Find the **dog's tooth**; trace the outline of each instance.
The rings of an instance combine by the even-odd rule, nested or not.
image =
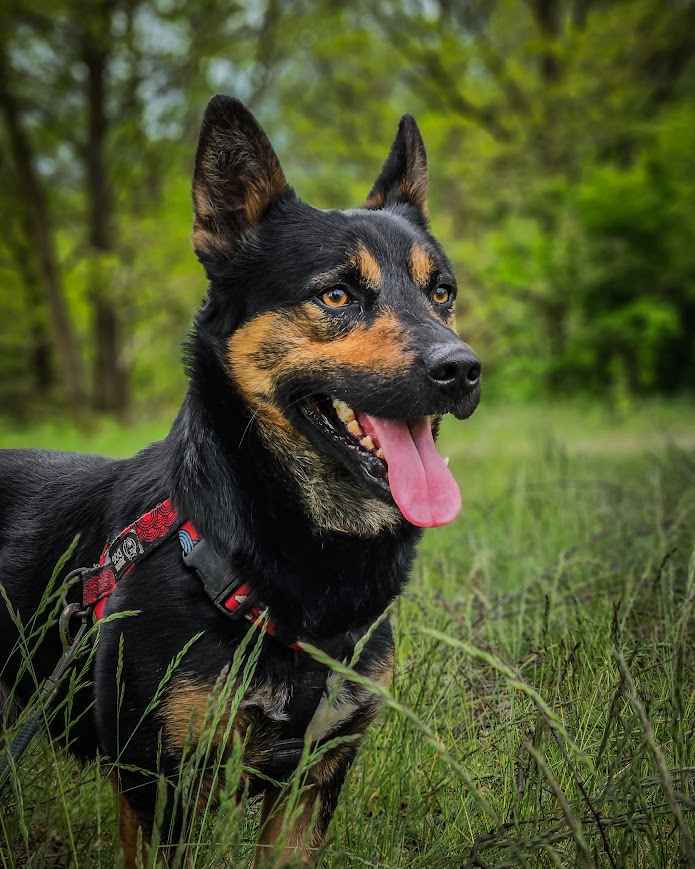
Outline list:
[[[446,456],[448,457],[444,457],[444,462],[447,467],[449,466],[450,461],[450,457]]]
[[[383,450],[383,449],[380,448],[376,450],[376,456],[381,459],[384,459],[385,457]]]
[[[347,425],[347,429],[350,433],[358,438],[364,434],[359,423],[356,419],[352,419]]]
[[[355,416],[354,412],[347,403],[339,399],[333,399],[332,403],[340,420],[347,423],[356,417]]]
[[[360,445],[369,450],[374,450],[374,443],[371,437],[368,435],[360,440]]]

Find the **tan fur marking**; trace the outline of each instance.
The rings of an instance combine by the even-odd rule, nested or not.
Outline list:
[[[351,754],[351,750],[346,747],[337,747],[324,754],[318,762],[312,767],[311,774],[311,778],[321,787],[329,787],[332,783],[337,775],[349,761]]]
[[[434,263],[429,253],[419,243],[414,242],[410,250],[409,265],[411,276],[415,282],[423,289],[427,286],[434,270]]]
[[[200,737],[206,717],[212,688],[187,677],[181,677],[173,683],[162,704],[161,711],[164,722],[167,741],[171,747],[180,751],[191,738],[195,740]]]
[[[268,867],[279,867],[298,863],[303,866],[313,866],[317,860],[320,838],[311,827],[317,796],[316,790],[312,788],[304,793],[300,799],[300,812],[290,828],[283,832],[285,803],[276,790],[269,789],[265,794],[262,811],[261,832],[257,845],[253,868]],[[282,842],[283,846],[279,853],[277,847]]]
[[[213,232],[196,223],[193,230],[192,237],[192,245],[194,250],[199,251],[215,251],[223,253],[228,252],[229,248],[223,236],[215,232]]]
[[[318,369],[340,371],[346,368],[362,368],[369,373],[388,377],[405,372],[416,356],[407,345],[406,335],[397,318],[391,312],[384,312],[369,326],[362,324],[340,337],[335,338],[329,317],[313,303],[307,302],[291,312],[272,311],[255,317],[231,335],[227,344],[227,358],[233,378],[253,413],[252,423],[256,425],[269,446],[285,463],[295,478],[310,513],[319,526],[369,536],[400,522],[400,514],[396,507],[365,496],[358,484],[336,474],[335,463],[319,454],[306,438],[292,425],[275,401],[275,383],[285,373]]]
[[[414,353],[406,348],[404,332],[396,317],[390,313],[384,313],[379,316],[371,326],[358,326],[341,338],[326,342],[308,342],[287,355],[287,367],[303,367],[307,365],[324,365],[338,367],[364,367],[372,373],[394,374],[408,367],[414,358]]]
[[[268,206],[275,199],[283,192],[287,184],[283,171],[278,162],[274,159],[269,176],[259,178],[259,183],[249,184],[244,204],[244,209],[247,222],[252,226],[257,223]]]
[[[183,675],[173,683],[162,704],[160,713],[164,721],[164,733],[169,747],[180,752],[189,741],[195,742],[201,738],[210,719],[208,714],[211,698],[215,689],[215,684],[203,684]],[[255,727],[255,717],[252,712],[244,709],[237,711],[232,730],[233,734],[245,741],[244,750],[245,761],[251,766],[258,766],[268,759],[271,747],[263,733],[257,733]],[[212,740],[213,745],[220,745],[228,728],[229,719],[226,715],[218,723],[217,730]]]
[[[385,201],[384,195],[382,191],[377,191],[369,196],[365,202],[364,207],[367,209],[372,209],[377,210],[383,208]]]
[[[193,197],[196,214],[200,217],[205,218],[213,217],[215,213],[215,209],[213,204],[210,199],[208,192],[200,182],[194,180],[193,185]]]
[[[338,369],[346,367],[365,367],[371,372],[392,375],[408,367],[415,355],[406,347],[403,330],[394,315],[385,312],[369,327],[361,325],[342,337],[331,340],[325,333],[322,314],[315,305],[306,302],[300,314],[293,317],[273,312],[260,315],[236,331],[228,341],[228,358],[235,380],[248,402],[255,410],[259,419],[303,440],[273,401],[275,378],[285,372],[317,367]]]
[[[362,280],[366,285],[376,289],[381,286],[381,269],[374,255],[362,244],[360,244],[353,258],[353,262],[359,273]]]
[[[137,853],[145,848],[138,848],[139,838],[142,843],[141,833],[139,837],[140,826],[137,816],[125,797],[122,794],[119,798],[119,835],[124,857],[124,866],[128,869],[134,869],[138,864],[138,856],[145,864],[145,854]]]
[[[394,670],[394,652],[392,647],[386,657],[380,661],[366,674],[371,680],[385,688],[390,688],[393,680]]]
[[[271,422],[277,427],[284,430],[287,433],[293,433],[296,431],[279,408],[269,401],[262,401],[262,412],[266,419]]]
[[[401,191],[404,198],[418,207],[426,218],[429,213],[427,197],[427,178],[425,174],[414,180],[402,179],[400,185]]]
[[[137,815],[130,805],[125,795],[119,792],[119,779],[117,774],[113,773],[110,777],[111,783],[115,794],[118,798],[118,823],[120,844],[123,854],[123,863],[124,869],[136,869],[139,863],[146,865],[145,843],[140,831],[141,825]]]
[[[343,336],[332,340],[322,332],[320,321],[312,323],[322,316],[314,304],[306,303],[302,310],[303,316],[288,318],[287,314],[271,312],[254,318],[231,336],[228,343],[228,358],[237,382],[247,397],[262,394],[269,397],[272,393],[274,377],[288,371],[313,367],[365,367],[372,373],[394,374],[407,368],[414,358],[414,353],[406,345],[404,332],[396,317],[390,312],[382,313],[371,326],[359,325]],[[266,367],[258,364],[264,354],[273,357]]]

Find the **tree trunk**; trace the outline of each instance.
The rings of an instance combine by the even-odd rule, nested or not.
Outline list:
[[[31,368],[34,390],[39,400],[46,401],[55,383],[54,361],[50,336],[46,322],[46,307],[41,278],[31,244],[32,235],[32,226],[26,205],[20,192],[17,195],[19,219],[15,222],[9,217],[6,228],[6,242],[17,271],[21,275],[30,314],[28,349],[27,355]]]
[[[560,22],[561,10],[558,0],[532,0],[531,7],[535,17],[537,25],[543,40],[543,45],[540,59],[542,75],[545,82],[550,84],[555,82],[559,79],[560,67],[555,49],[554,43],[560,32]]]
[[[84,158],[89,220],[89,244],[92,251],[92,259],[90,295],[93,315],[95,350],[93,375],[94,405],[97,409],[122,414],[126,412],[129,401],[128,378],[123,361],[121,323],[116,303],[111,294],[111,282],[103,267],[105,255],[115,253],[114,224],[114,202],[108,178],[106,149],[108,130],[106,98],[111,20],[111,6],[107,1],[93,5],[86,27],[82,32],[81,53],[86,70],[86,98],[88,134]]]
[[[31,286],[27,285],[28,298],[33,310],[33,316],[31,324],[30,353],[31,367],[34,385],[37,395],[44,400],[49,396],[55,381],[51,348],[50,337],[42,316],[44,309],[42,304],[40,283],[35,283]]]
[[[537,128],[538,153],[543,170],[548,178],[559,175],[567,178],[572,172],[571,155],[566,152],[561,128],[562,122],[558,117],[558,97],[557,88],[561,81],[564,70],[559,60],[558,44],[562,31],[562,7],[558,0],[530,0],[530,5],[541,40],[539,71],[543,84],[541,121]],[[551,358],[554,364],[549,370],[546,383],[551,391],[559,391],[563,386],[562,364],[566,352],[569,308],[567,297],[568,288],[554,285],[551,299],[546,299],[543,305],[543,318]],[[542,197],[537,203],[538,217],[546,234],[552,236],[558,233],[558,215],[555,206],[545,202]]]
[[[50,313],[52,324],[52,337],[63,375],[65,394],[73,415],[79,418],[84,408],[84,396],[82,364],[78,346],[64,294],[55,248],[54,234],[46,194],[37,170],[32,144],[24,128],[19,104],[10,88],[8,63],[0,46],[0,108],[6,129],[16,174],[16,182],[25,206],[25,231],[27,235],[27,244],[35,257]],[[41,376],[45,379],[47,373],[44,369]],[[46,352],[42,349],[39,354],[44,357]]]

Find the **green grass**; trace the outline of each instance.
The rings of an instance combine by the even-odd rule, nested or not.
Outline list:
[[[641,404],[617,417],[593,405],[483,406],[469,423],[445,425],[442,442],[464,492],[464,515],[452,526],[426,535],[410,586],[395,608],[398,654],[395,684],[381,723],[372,728],[344,790],[321,865],[325,867],[517,867],[572,866],[661,867],[694,865],[695,810],[695,623],[695,408],[683,402]],[[43,739],[30,750],[15,782],[18,789],[0,814],[0,853],[3,867],[114,866],[116,820],[110,786],[93,764],[82,768]],[[124,430],[107,424],[84,436],[57,426],[19,432],[0,430],[0,446],[52,446],[125,455],[167,430],[165,425],[143,423]],[[208,818],[198,834],[195,867],[221,866],[223,850],[230,866],[244,865],[254,833],[256,807],[237,810],[227,799],[216,819]]]

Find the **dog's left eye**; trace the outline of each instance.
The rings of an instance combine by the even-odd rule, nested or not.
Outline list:
[[[350,303],[353,300],[351,296],[345,288],[341,286],[337,286],[323,293],[320,298],[324,305],[334,308],[344,307]]]
[[[454,293],[451,287],[440,285],[432,293],[431,297],[433,302],[438,305],[446,305],[452,302],[454,297]]]

